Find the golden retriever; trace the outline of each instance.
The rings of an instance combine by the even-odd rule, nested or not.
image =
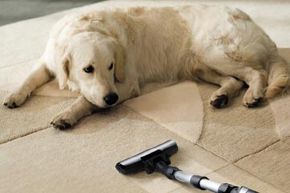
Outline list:
[[[139,7],[93,11],[89,11],[70,15],[62,19],[53,27],[44,53],[35,69],[21,86],[4,100],[4,105],[12,109],[23,104],[31,92],[56,76],[61,90],[67,86],[71,89],[79,91],[81,95],[74,103],[52,121],[53,126],[60,129],[65,129],[71,127],[81,118],[92,113],[97,109],[111,107],[127,99],[138,96],[142,87],[149,82],[162,82],[200,79],[221,86],[211,95],[210,104],[217,108],[221,108],[227,105],[229,99],[237,95],[245,83],[249,86],[243,98],[243,104],[247,107],[254,107],[259,105],[264,98],[269,98],[276,95],[289,85],[289,70],[283,58],[279,56],[276,45],[260,27],[245,13],[238,9],[232,9],[227,7],[203,5],[192,5],[176,7]]]

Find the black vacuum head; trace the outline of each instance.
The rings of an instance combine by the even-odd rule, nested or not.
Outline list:
[[[115,167],[120,173],[125,174],[130,174],[145,171],[148,173],[150,173],[154,172],[156,168],[156,164],[161,161],[162,161],[169,165],[170,163],[170,156],[177,152],[178,151],[178,147],[175,141],[171,140],[169,140],[152,148],[146,150],[140,153],[122,161],[117,163]]]

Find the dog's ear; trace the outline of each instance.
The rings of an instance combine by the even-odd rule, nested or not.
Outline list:
[[[116,81],[120,82],[124,82],[125,80],[125,66],[126,56],[124,50],[124,49],[119,43],[115,41],[114,43],[115,57],[115,69],[114,73]]]
[[[61,60],[59,64],[58,63],[57,76],[59,87],[60,89],[64,89],[66,87],[69,75],[69,63],[70,61],[69,56],[68,54],[64,54],[64,55]]]

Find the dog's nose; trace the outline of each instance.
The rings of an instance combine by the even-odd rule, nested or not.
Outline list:
[[[119,98],[117,94],[113,92],[110,93],[103,98],[107,105],[112,105],[114,104],[118,101],[118,97]]]

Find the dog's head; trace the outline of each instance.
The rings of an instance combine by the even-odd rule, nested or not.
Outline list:
[[[60,88],[63,88],[67,85],[68,81],[73,83],[78,88],[80,92],[87,100],[96,105],[103,108],[115,105],[118,101],[119,97],[115,84],[117,82],[123,82],[125,78],[124,69],[125,56],[124,51],[116,39],[96,32],[85,32],[74,36],[68,44],[65,50],[64,55],[59,66],[57,77],[58,79]]]

